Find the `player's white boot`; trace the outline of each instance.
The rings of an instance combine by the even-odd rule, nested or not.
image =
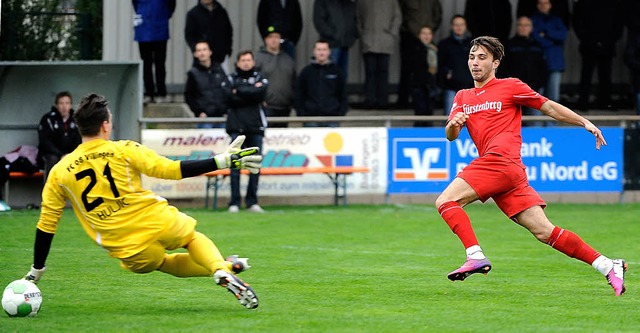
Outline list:
[[[224,287],[236,297],[240,303],[242,305],[249,309],[253,309],[258,307],[258,299],[256,294],[249,284],[245,282],[233,274],[222,270],[217,270],[214,274],[214,281],[219,285]]]

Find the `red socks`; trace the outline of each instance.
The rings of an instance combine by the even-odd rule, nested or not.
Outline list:
[[[572,232],[555,226],[548,240],[547,244],[570,257],[580,260],[591,265],[600,254],[587,244],[578,236]],[[458,203],[453,201],[449,201],[438,207],[438,212],[450,228],[458,237],[466,248],[479,244],[471,225],[470,219],[466,213]]]
[[[583,241],[579,236],[570,231],[555,226],[548,240],[547,244],[570,257],[580,260],[591,265],[600,254]]]
[[[475,245],[479,245],[475,234],[472,228],[470,220],[467,214],[457,202],[450,201],[443,204],[437,209],[441,216],[448,225],[455,235],[456,234],[463,244],[465,249]]]

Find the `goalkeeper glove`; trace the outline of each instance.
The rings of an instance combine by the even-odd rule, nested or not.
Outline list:
[[[245,139],[245,135],[239,135],[223,153],[214,156],[215,161],[218,169],[223,169],[227,168],[234,169],[247,169],[250,173],[257,174],[261,167],[262,156],[259,154],[259,147],[253,147],[241,149]]]
[[[46,270],[46,267],[40,268],[42,269],[37,269],[32,266],[30,270],[23,279],[37,284]]]

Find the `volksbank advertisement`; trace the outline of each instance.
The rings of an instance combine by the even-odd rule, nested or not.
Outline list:
[[[536,128],[522,128],[523,142],[521,151],[530,184],[539,192],[621,192],[623,188],[623,130],[619,128],[601,128],[608,145],[596,150],[594,136],[583,128],[571,127],[558,127]],[[466,130],[462,131],[458,139],[450,142],[445,138],[443,128],[426,129],[390,129],[388,133],[389,155],[388,190],[389,194],[398,193],[440,193],[460,171],[475,158],[478,157],[478,152]]]

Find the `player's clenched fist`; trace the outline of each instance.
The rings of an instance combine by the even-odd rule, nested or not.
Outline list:
[[[460,127],[464,126],[465,123],[469,117],[470,116],[462,112],[458,112],[460,113],[455,114],[453,118],[450,120],[449,124],[451,124],[451,126],[455,126]]]

